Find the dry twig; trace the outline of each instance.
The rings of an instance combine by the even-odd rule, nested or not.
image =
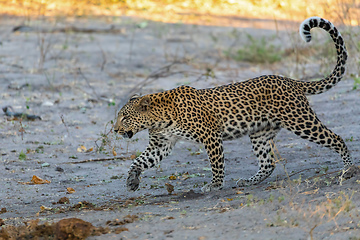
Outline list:
[[[80,161],[70,162],[65,162],[65,164],[78,164],[92,162],[108,161],[115,160],[130,160],[131,158],[131,154],[130,156],[118,157],[102,158],[89,159]]]

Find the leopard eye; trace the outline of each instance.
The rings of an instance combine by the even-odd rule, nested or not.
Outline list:
[[[120,122],[124,122],[123,121],[125,117],[123,116],[119,116],[119,117],[118,121]]]
[[[125,116],[121,116],[123,117],[119,120],[122,122],[123,122],[127,120],[127,117]]]

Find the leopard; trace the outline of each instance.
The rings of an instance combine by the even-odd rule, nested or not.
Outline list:
[[[126,182],[128,192],[138,190],[140,183],[140,176],[142,172],[157,165],[171,153],[176,143],[180,139],[190,140],[202,144],[208,156],[210,163],[212,176],[211,181],[202,187],[203,193],[222,189],[224,185],[224,172],[225,168],[223,142],[239,138],[245,135],[250,137],[253,151],[258,161],[259,171],[248,179],[240,178],[236,183],[238,187],[244,187],[259,184],[271,175],[275,168],[275,162],[271,147],[271,142],[283,127],[296,135],[337,152],[341,156],[345,170],[353,165],[353,160],[343,139],[328,128],[321,122],[312,108],[306,96],[323,93],[337,84],[344,77],[348,55],[343,38],[338,30],[330,21],[320,17],[310,17],[302,22],[300,26],[300,36],[306,42],[310,42],[312,38],[310,30],[314,28],[324,29],[330,36],[336,48],[337,60],[335,67],[329,75],[319,80],[314,81],[296,80],[278,75],[264,75],[247,80],[209,88],[199,89],[189,86],[181,86],[165,91],[140,96],[135,94],[118,112],[113,130],[124,138],[132,138],[136,133],[148,129],[149,139],[147,147],[131,164]]]

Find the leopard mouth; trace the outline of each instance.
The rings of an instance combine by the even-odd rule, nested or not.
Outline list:
[[[133,138],[131,137],[135,134],[131,131],[129,131],[123,132],[125,131],[120,131],[117,129],[114,130],[114,131],[119,134],[124,138],[130,138],[128,139]]]
[[[123,136],[124,138],[128,138],[131,139],[133,135],[134,135],[132,131],[128,131],[124,133]]]

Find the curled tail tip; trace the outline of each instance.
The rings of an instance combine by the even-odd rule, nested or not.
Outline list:
[[[312,16],[314,17],[310,17],[303,21],[300,26],[299,31],[301,38],[306,42],[310,42],[312,38],[310,32],[311,29],[315,27],[318,27],[320,22],[323,21],[325,21],[330,23],[329,21],[316,16]]]

